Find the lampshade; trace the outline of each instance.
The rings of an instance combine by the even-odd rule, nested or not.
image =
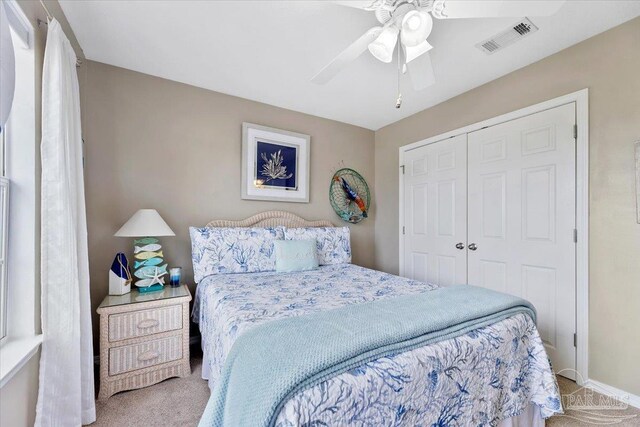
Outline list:
[[[388,26],[380,34],[377,39],[368,45],[368,48],[372,55],[381,61],[387,63],[391,62],[394,49],[396,44],[399,31],[395,26]]]
[[[405,52],[406,63],[410,62],[414,59],[418,57],[432,49],[433,47],[426,40],[414,47],[404,46]]]
[[[122,237],[140,237],[175,236],[175,234],[155,209],[139,209],[113,236]]]
[[[416,10],[406,13],[402,20],[402,31],[401,36],[402,44],[407,47],[414,47],[425,41],[431,32],[433,25],[433,21],[429,13]]]

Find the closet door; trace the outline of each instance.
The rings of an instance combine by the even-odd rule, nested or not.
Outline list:
[[[556,372],[566,368],[575,369],[575,246],[574,239],[575,217],[575,144],[573,131],[575,122],[575,104],[569,104],[468,134],[468,267],[469,284],[481,286],[523,297],[535,305],[538,315],[538,329]],[[566,371],[563,375],[573,378],[573,371]]]
[[[405,153],[404,196],[404,275],[411,278],[444,286],[466,283],[467,270],[465,245],[466,239],[466,145],[467,141],[466,134],[421,147]]]

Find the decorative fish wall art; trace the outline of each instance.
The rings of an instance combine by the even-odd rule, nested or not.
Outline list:
[[[133,275],[138,279],[134,284],[140,288],[146,288],[157,284],[164,285],[164,277],[167,273],[167,264],[161,265],[164,263],[162,247],[157,239],[149,237],[134,240],[134,271]]]
[[[368,186],[365,180],[359,173],[352,169],[348,168],[342,168],[337,171],[332,178],[330,186],[330,202],[335,212],[345,221],[352,223],[357,223],[368,217],[368,212],[370,204],[370,194]]]
[[[336,180],[341,183],[341,186],[344,191],[346,196],[348,200],[356,204],[360,210],[364,219],[368,217],[367,213],[367,209],[364,202],[359,194],[353,189],[351,187],[343,177],[335,177]]]

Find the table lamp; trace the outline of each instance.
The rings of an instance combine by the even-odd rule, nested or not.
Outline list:
[[[113,235],[119,237],[139,237],[134,242],[134,261],[133,265],[134,271],[133,275],[136,279],[135,285],[140,288],[140,292],[162,289],[164,282],[164,277],[167,273],[167,265],[164,261],[162,248],[158,240],[154,237],[167,236],[175,236],[175,234],[155,209],[140,209]]]

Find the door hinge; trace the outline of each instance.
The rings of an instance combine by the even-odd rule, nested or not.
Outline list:
[[[577,139],[577,135],[578,131],[577,124],[574,124],[573,129],[573,135],[574,139]]]
[[[403,226],[402,229],[402,233],[404,236],[405,232],[405,226]]]
[[[577,335],[575,332],[573,335],[573,341],[574,347],[577,347]]]
[[[402,173],[404,176],[405,172],[405,165],[401,165],[400,168],[402,169]]]
[[[578,241],[578,231],[579,230],[575,229],[573,231],[573,239],[574,243],[577,243]]]

